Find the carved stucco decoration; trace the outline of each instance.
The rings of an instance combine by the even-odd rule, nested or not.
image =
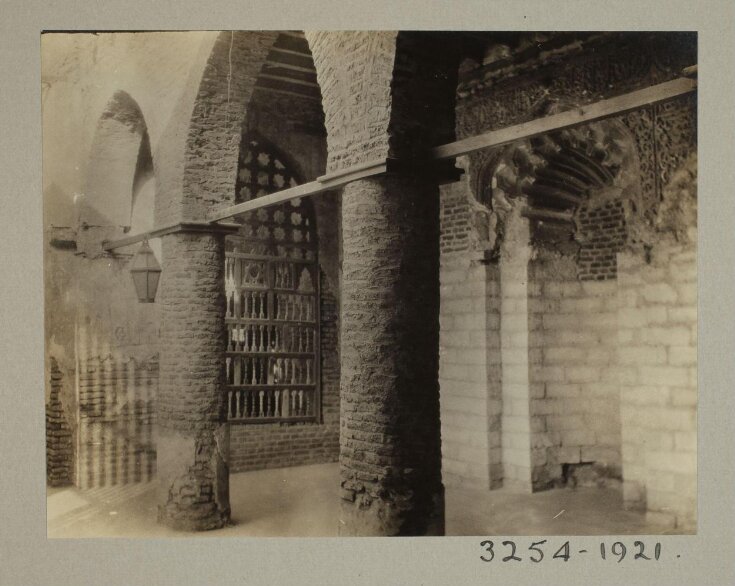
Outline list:
[[[657,225],[657,218],[664,195],[664,188],[671,180],[675,171],[684,165],[692,153],[696,153],[697,143],[696,97],[690,96],[643,108],[623,116],[621,120],[630,130],[635,139],[640,166],[640,196],[636,201],[637,206],[632,210],[635,221],[629,225],[628,243],[632,249],[649,249],[657,240],[661,225]]]
[[[493,76],[491,68],[479,68],[471,80],[460,83],[457,115],[457,137],[462,138],[524,122],[552,113],[663,82],[680,76],[683,68],[696,63],[696,43],[689,39],[624,35],[619,38],[612,34],[613,43],[597,37],[595,50],[558,58],[541,54],[536,60],[516,64],[514,75]],[[605,197],[621,197],[625,205],[629,247],[640,250],[650,248],[657,238],[656,215],[661,204],[663,187],[691,152],[696,151],[696,97],[691,96],[643,108],[607,121],[597,128],[618,129],[612,133],[631,136],[632,148],[625,147],[630,159],[620,167],[627,170],[613,182],[620,190],[605,190]],[[489,149],[469,155],[464,163],[475,199],[471,204],[475,212],[475,227],[488,236],[478,245],[495,251],[498,237],[502,237],[502,218],[509,201],[507,192],[492,191],[510,180],[510,171],[531,152],[528,142],[499,149]],[[524,165],[520,164],[520,183],[524,181]],[[590,145],[600,141],[590,136]],[[596,197],[603,198],[601,189]]]
[[[576,41],[553,52],[541,52],[535,57],[516,63],[510,68],[496,69],[479,67],[468,79],[463,79],[458,88],[458,108],[457,135],[461,138],[529,120],[534,117],[538,104],[545,100],[561,99],[576,104],[585,104],[680,77],[683,68],[696,64],[696,37],[682,39],[679,34],[671,37],[617,34],[593,37],[593,42],[580,45]]]
[[[625,126],[618,120],[592,123],[579,127],[546,134],[499,148],[475,153],[466,158],[470,184],[476,200],[471,203],[475,213],[474,225],[480,237],[479,246],[484,249],[486,257],[492,258],[498,256],[508,214],[515,208],[530,210],[532,218],[531,237],[534,243],[569,254],[576,252],[574,214],[580,206],[599,206],[612,199],[635,199],[640,192],[638,184],[639,168],[634,141]],[[549,115],[572,107],[551,101],[540,106],[540,115]]]
[[[681,163],[680,167],[671,173],[671,179],[663,190],[663,199],[656,219],[655,226],[665,239],[671,239],[682,244],[695,244],[697,233],[697,153],[692,151]]]

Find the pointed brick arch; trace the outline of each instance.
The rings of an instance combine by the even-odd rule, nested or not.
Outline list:
[[[414,157],[423,155],[426,148],[454,139],[454,94],[457,86],[458,46],[456,36],[445,33],[378,31],[354,31],[346,32],[321,31],[305,33],[311,47],[322,93],[328,139],[328,172],[367,162],[393,157]]]
[[[437,186],[431,176],[408,169],[402,175],[357,181],[344,188],[342,207],[343,247],[342,353],[343,357],[341,447],[344,534],[422,534],[443,532],[443,496],[439,431],[438,376],[438,303],[439,211]],[[224,398],[224,235],[189,230],[164,237],[163,255],[168,267],[160,282],[163,307],[159,427],[160,513],[163,522],[182,528],[205,529],[220,526],[229,519],[226,406]],[[415,159],[452,134],[456,64],[450,42],[431,33],[307,33],[323,98],[328,148],[328,171],[387,157]],[[234,201],[241,130],[247,118],[247,106],[276,33],[222,33],[216,39],[201,79],[186,140],[179,218],[194,220]],[[429,70],[420,63],[439,64]]]
[[[159,408],[158,415],[159,447],[159,519],[176,528],[199,530],[220,527],[228,522],[230,515],[228,475],[229,440],[225,379],[225,232],[214,228],[203,231],[184,227],[181,231],[163,237],[163,257],[166,269],[161,276],[160,293],[162,308]],[[247,122],[249,106],[265,62],[279,35],[276,31],[238,32],[219,33],[206,60],[194,99],[180,166],[180,190],[177,186],[176,172],[167,184],[166,201],[162,202],[156,214],[159,219],[199,221],[218,209],[236,202],[241,136]]]
[[[110,98],[98,120],[92,144],[84,194],[79,217],[81,232],[79,245],[81,250],[92,256],[100,254],[99,243],[101,239],[118,236],[130,228],[136,189],[143,174],[154,175],[148,131],[142,111],[135,99],[127,92],[119,90]]]

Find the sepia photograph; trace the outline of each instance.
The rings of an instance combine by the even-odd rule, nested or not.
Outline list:
[[[697,531],[698,294],[697,147],[698,36],[696,32],[285,30],[42,33],[41,72],[47,530],[48,538],[448,536],[696,535]]]

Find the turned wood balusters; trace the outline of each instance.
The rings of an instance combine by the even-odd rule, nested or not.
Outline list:
[[[228,420],[233,422],[257,423],[284,420],[314,420],[318,417],[319,349],[319,309],[317,252],[313,215],[309,202],[295,199],[275,207],[240,216],[241,227],[237,235],[228,237],[226,245],[225,275],[227,344],[226,363]],[[273,178],[274,183],[293,182],[287,170],[274,153],[270,153],[256,141],[251,141],[248,152],[241,159],[242,172],[238,193],[255,197],[278,186],[266,184]]]

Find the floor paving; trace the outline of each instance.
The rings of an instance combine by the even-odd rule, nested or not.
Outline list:
[[[229,481],[233,524],[222,529],[203,533],[190,533],[173,531],[156,523],[156,482],[81,491],[73,488],[50,489],[47,500],[48,537],[55,538],[118,537],[189,537],[193,535],[208,537],[276,537],[336,537],[339,518],[338,464],[332,463],[232,474]],[[502,489],[491,491],[463,489],[446,489],[446,534],[458,536],[493,535],[598,535],[653,534],[671,533],[671,529],[646,523],[645,514],[624,510],[620,491],[615,488],[559,488],[529,495]]]

